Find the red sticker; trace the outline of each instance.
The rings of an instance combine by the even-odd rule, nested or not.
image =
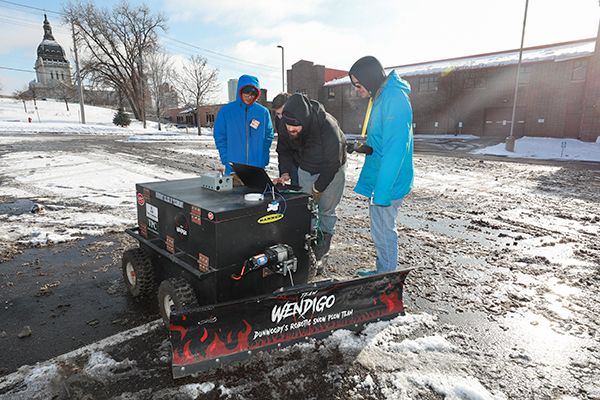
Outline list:
[[[250,124],[251,127],[255,129],[259,129],[258,128],[260,124],[259,120],[253,119]]]
[[[211,212],[208,213],[208,218],[211,220],[215,219],[214,218],[214,214]]]
[[[145,200],[143,195],[141,194],[137,194],[137,197],[138,203],[141,207],[142,206],[145,204]]]

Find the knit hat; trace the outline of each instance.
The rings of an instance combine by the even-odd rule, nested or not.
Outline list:
[[[295,126],[299,126],[303,125],[301,123],[293,114],[288,111],[283,111],[282,116],[282,120],[286,125]]]
[[[311,101],[305,95],[298,93],[294,93],[287,101],[284,107],[282,115],[282,122],[291,126],[303,126],[306,130],[310,126],[311,118]]]
[[[383,82],[386,78],[386,73],[380,62],[375,57],[369,56],[365,56],[354,63],[349,72],[349,75],[354,76],[362,86],[366,88],[371,95],[375,94]]]

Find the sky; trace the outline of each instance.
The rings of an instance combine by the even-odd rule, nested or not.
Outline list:
[[[479,0],[383,0],[361,1],[307,0],[300,2],[289,0],[222,1],[192,0],[167,1],[163,0],[130,0],[131,4],[147,4],[153,12],[164,12],[168,19],[169,31],[161,34],[163,46],[179,63],[189,56],[198,54],[207,58],[210,68],[219,69],[220,93],[214,102],[227,102],[227,81],[247,73],[258,77],[262,87],[268,90],[268,101],[282,90],[282,57],[285,71],[302,59],[334,69],[348,70],[357,59],[366,55],[374,55],[387,67],[515,49],[520,47],[526,0],[483,1]],[[65,2],[48,4],[47,0],[0,0],[0,84],[3,88],[2,94],[9,94],[36,78],[33,70],[37,47],[43,37],[43,13],[47,13],[57,40],[74,60],[69,26],[61,25],[58,13]],[[529,0],[524,46],[528,47],[596,37],[598,30],[600,8],[598,0]],[[104,0],[99,4],[111,8],[118,1]]]

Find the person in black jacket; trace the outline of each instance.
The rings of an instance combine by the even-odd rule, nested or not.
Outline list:
[[[274,125],[278,135],[286,135],[287,133],[285,125],[281,120],[284,107],[286,102],[293,95],[285,92],[282,92],[273,98],[272,103],[272,110],[275,112]],[[291,185],[295,186],[299,186],[298,177],[298,166],[295,160],[292,169],[290,173],[291,181]],[[277,144],[278,148],[281,142],[278,140]],[[280,176],[283,172],[281,170],[281,164],[280,167]]]
[[[298,165],[298,174],[299,184],[304,192],[311,193],[319,205],[321,216],[319,226],[313,226],[317,233],[317,242],[314,249],[317,260],[317,273],[321,273],[326,264],[332,237],[335,232],[335,225],[337,221],[336,208],[340,201],[344,190],[346,166],[346,139],[336,119],[324,110],[323,105],[296,92],[287,101],[283,109],[281,121],[285,125],[287,133],[281,132],[278,136],[277,150],[279,163],[280,177],[274,180],[275,183],[284,183],[289,180],[294,164]]]

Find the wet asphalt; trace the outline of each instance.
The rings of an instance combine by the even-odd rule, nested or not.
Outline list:
[[[89,237],[80,241],[22,250],[11,259],[2,262],[0,297],[2,308],[0,312],[0,344],[4,350],[0,352],[0,375],[10,374],[23,365],[31,365],[49,359],[158,318],[158,306],[152,301],[139,301],[128,295],[121,273],[121,255],[126,248],[133,246],[135,242],[125,233],[112,233],[99,237]]]

